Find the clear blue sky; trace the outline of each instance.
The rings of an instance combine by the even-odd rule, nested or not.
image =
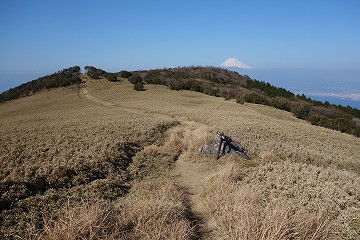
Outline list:
[[[257,69],[351,69],[360,70],[360,0],[305,0],[299,1],[283,0],[245,1],[165,0],[140,1],[136,0],[103,1],[57,0],[1,0],[0,5],[0,74],[9,74],[24,73],[31,74],[49,73],[75,65],[81,66],[90,65],[109,71],[131,70],[194,65],[207,65],[218,66],[228,58],[233,57]],[[5,85],[5,80],[0,80],[0,85]]]

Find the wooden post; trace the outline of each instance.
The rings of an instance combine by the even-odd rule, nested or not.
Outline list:
[[[221,135],[220,137],[220,142],[218,148],[216,159],[217,161],[220,157],[220,153],[223,141],[223,139]]]

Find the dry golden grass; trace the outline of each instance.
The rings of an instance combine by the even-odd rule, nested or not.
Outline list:
[[[170,91],[162,86],[146,85],[146,91],[136,92],[128,82],[114,83],[103,80],[89,80],[86,88],[93,97],[111,104],[104,106],[79,97],[77,89],[73,87],[48,91],[0,105],[0,169],[1,199],[4,209],[1,213],[0,238],[9,239],[26,236],[26,223],[32,226],[31,232],[39,231],[45,236],[62,232],[78,231],[70,222],[76,222],[88,229],[107,221],[103,217],[109,212],[110,227],[102,239],[117,236],[129,239],[189,239],[196,233],[188,212],[202,216],[202,231],[210,230],[207,239],[358,239],[360,228],[360,181],[360,139],[338,132],[314,126],[293,117],[290,113],[258,105],[237,103],[189,91]],[[211,141],[216,130],[221,130],[243,144],[251,158],[249,162],[231,155],[216,159],[198,154],[198,148]],[[104,198],[109,205],[97,210],[88,200]],[[42,214],[54,213],[58,217],[41,220]],[[57,206],[65,203],[68,198],[71,203],[60,210]],[[181,177],[167,178],[172,171]],[[187,193],[179,186],[188,187],[192,194]],[[89,239],[89,231],[84,230],[84,239]],[[86,225],[84,219],[91,219],[92,224]],[[83,208],[84,214],[76,214]]]
[[[212,130],[220,129],[242,143],[252,158],[259,158],[262,152],[272,151],[279,161],[290,160],[294,162],[304,162],[319,166],[327,166],[332,165],[336,167],[360,173],[360,164],[358,160],[360,156],[360,139],[350,135],[311,125],[307,122],[294,118],[291,113],[279,110],[266,106],[250,104],[238,104],[233,101],[225,101],[221,98],[216,98],[198,93],[185,91],[169,91],[163,86],[146,85],[146,92],[131,92],[133,86],[124,82],[119,84],[102,81],[94,81],[89,84],[89,90],[93,95],[102,99],[106,98],[117,106],[139,110],[149,114],[169,116],[184,121],[191,121],[207,126]]]
[[[92,200],[90,201],[82,201],[73,205],[68,201],[59,211],[55,218],[50,215],[46,221],[45,220],[43,233],[33,237],[35,239],[62,240],[85,239],[117,239],[120,235],[120,233],[117,218],[119,214],[110,203],[102,200]]]
[[[224,168],[212,176],[210,176],[208,181],[204,184],[201,194],[204,200],[204,206],[211,214],[209,222],[214,230],[213,235],[213,239],[332,239],[331,231],[332,223],[324,216],[316,212],[312,213],[304,212],[300,210],[294,211],[287,206],[280,203],[269,205],[268,201],[252,187],[245,187],[237,184],[238,178],[236,166],[232,163],[224,166]]]
[[[75,204],[67,202],[58,212],[55,216],[48,216],[45,221],[43,231],[39,233],[35,231],[31,234],[29,234],[31,239],[67,240],[74,239],[180,239],[190,239],[194,234],[193,227],[191,221],[187,219],[187,212],[186,199],[182,190],[171,180],[159,178],[155,180],[150,180],[134,183],[131,192],[124,198],[119,200],[115,208],[113,203],[102,200],[81,201]]]
[[[187,217],[186,197],[182,189],[178,186],[170,179],[161,178],[154,180],[148,180],[134,184],[131,192],[123,199],[119,201],[120,209],[119,221],[122,227],[123,237],[125,239],[190,239],[194,234],[194,229],[191,222]]]
[[[320,168],[309,165],[289,162],[263,165],[255,168],[241,169],[235,162],[229,162],[203,182],[200,194],[203,200],[205,211],[211,212],[210,221],[215,235],[214,239],[342,239],[357,239],[359,232],[359,212],[360,204],[359,200],[360,184],[359,178],[355,174],[337,170]]]
[[[183,126],[176,127],[170,130],[167,141],[165,142],[165,146],[170,148],[175,149],[181,152],[187,151],[192,152],[196,151],[202,146],[209,143],[212,139],[211,133],[208,127],[204,126],[199,127],[193,122],[184,122]]]
[[[259,156],[260,156],[260,158],[263,162],[268,163],[275,162],[277,159],[276,155],[272,152],[274,151],[265,151],[261,152]]]
[[[140,111],[128,111],[122,108],[104,107],[82,99],[78,97],[76,88],[68,88],[43,92],[39,94],[0,105],[0,175],[1,217],[0,238],[12,239],[17,235],[25,234],[24,222],[36,221],[36,227],[42,227],[41,217],[43,213],[51,212],[68,197],[75,202],[82,198],[96,197],[115,199],[127,193],[129,177],[127,168],[135,154],[144,146],[163,142],[165,130],[177,123],[172,119],[161,116],[147,115]]]

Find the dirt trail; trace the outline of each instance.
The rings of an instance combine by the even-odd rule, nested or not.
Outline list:
[[[183,187],[188,197],[188,206],[191,212],[189,217],[196,222],[197,229],[195,229],[197,235],[194,239],[214,239],[212,233],[214,230],[209,223],[211,218],[209,212],[207,211],[202,199],[201,191],[204,181],[208,181],[208,175],[215,171],[214,166],[209,166],[209,164],[203,163],[195,163],[188,160],[185,155],[181,155],[177,161],[174,173],[178,179],[179,184]]]
[[[87,77],[81,77],[84,83],[81,84],[79,91],[79,97],[93,102],[97,104],[99,104],[105,107],[114,106],[114,104],[109,102],[104,101],[95,97],[90,94],[86,87],[86,82],[88,81]]]

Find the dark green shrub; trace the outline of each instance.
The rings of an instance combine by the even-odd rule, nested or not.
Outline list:
[[[347,133],[351,133],[353,128],[355,127],[351,120],[343,118],[337,118],[332,120],[332,129]]]
[[[313,114],[315,115],[312,115],[308,117],[308,121],[312,124],[318,126],[322,126],[324,122],[325,121],[324,116],[322,116],[318,114]]]
[[[209,87],[205,87],[203,91],[203,93],[208,95],[211,96],[218,96],[219,92],[219,89],[215,88],[211,86],[207,86]]]
[[[118,81],[117,76],[117,75],[113,73],[109,73],[106,78],[108,78],[106,79],[112,82],[117,82]]]
[[[133,75],[132,73],[124,70],[119,72],[119,76],[122,78],[128,78]]]
[[[202,92],[204,91],[203,83],[199,81],[194,81],[196,80],[190,82],[191,87],[190,88],[191,91]]]
[[[144,91],[144,84],[142,83],[137,83],[135,84],[134,85],[134,90],[139,91]]]
[[[248,93],[250,94],[246,94],[242,96],[242,99],[246,102],[258,104],[269,105],[269,101],[268,100],[265,96],[255,93]]]
[[[306,120],[308,118],[311,106],[312,105],[306,104],[296,104],[292,106],[291,111],[297,118]]]
[[[185,86],[184,81],[178,80],[169,80],[168,82],[168,86],[170,90],[178,90],[185,89]]]
[[[135,84],[140,83],[144,80],[138,75],[131,75],[128,79],[130,83]]]
[[[92,66],[85,66],[84,68],[86,72],[86,74],[90,77],[94,79],[99,79],[101,77],[106,75],[106,72],[104,70],[96,68]]]
[[[245,102],[243,98],[239,97],[236,99],[236,102],[240,104],[244,104]]]
[[[255,80],[248,78],[246,84],[246,88],[253,89],[259,89],[263,91],[267,96],[276,97],[274,96],[279,96],[287,98],[291,98],[295,96],[293,93],[283,88],[279,88],[274,86],[269,83],[262,81]]]
[[[289,111],[291,110],[291,101],[285,98],[278,97],[276,98],[272,98],[271,101],[271,106],[282,110]]]
[[[357,136],[355,137],[360,137],[360,127],[356,127],[353,131],[353,135]]]

